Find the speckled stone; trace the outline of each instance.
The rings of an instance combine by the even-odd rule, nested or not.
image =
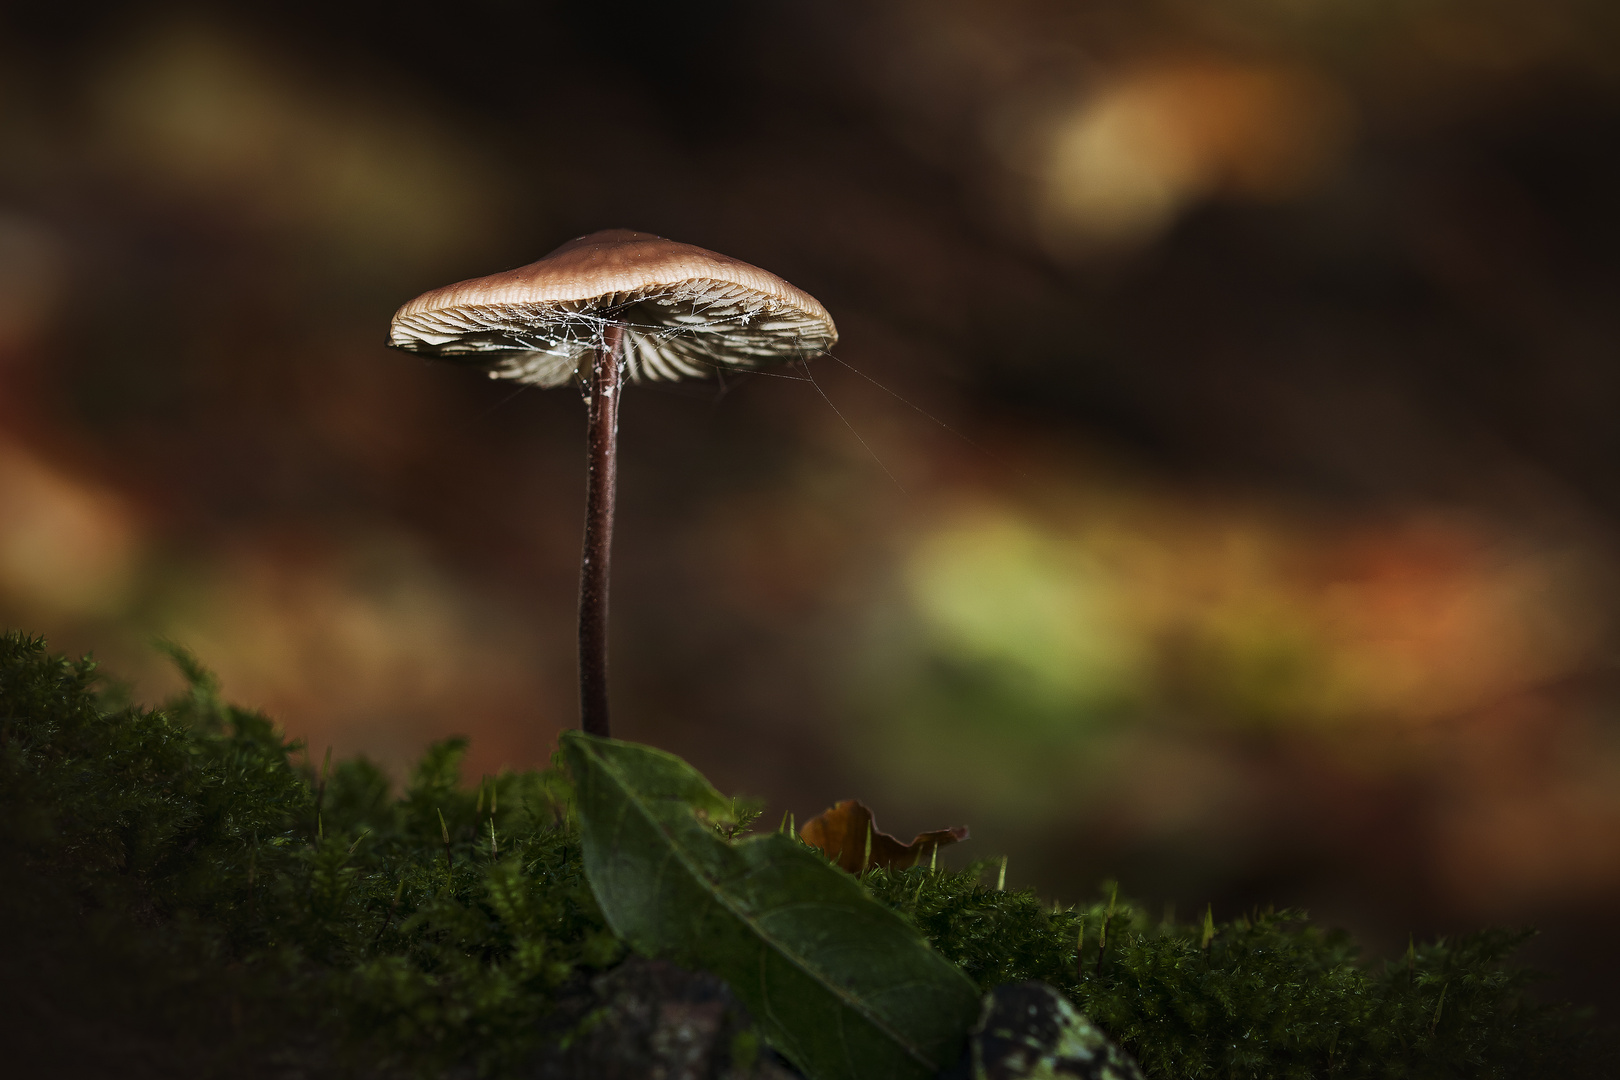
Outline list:
[[[973,1033],[970,1050],[974,1080],[1144,1080],[1134,1060],[1074,1008],[1060,992],[1045,983],[1032,981],[998,987],[985,997],[980,1019]]]
[[[721,979],[670,963],[631,956],[612,970],[561,988],[555,1006],[543,1025],[545,1044],[528,1066],[513,1074],[523,1080],[804,1080],[801,1074],[764,1045],[747,1012]]]

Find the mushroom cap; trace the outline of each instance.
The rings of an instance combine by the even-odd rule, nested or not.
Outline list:
[[[389,344],[407,351],[483,367],[492,376],[543,386],[566,384],[596,348],[607,324],[623,325],[622,352],[631,379],[671,380],[703,376],[717,368],[747,368],[815,356],[837,342],[837,331],[829,314],[815,298],[776,276],[744,262],[697,247],[630,230],[613,229],[578,237],[527,266],[434,289],[401,306],[392,319]]]

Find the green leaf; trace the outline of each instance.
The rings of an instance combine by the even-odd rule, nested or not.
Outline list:
[[[899,1080],[928,1077],[956,1061],[978,1010],[978,992],[961,971],[933,950],[909,923],[871,898],[861,884],[794,839],[776,833],[728,841],[720,833],[735,817],[734,806],[678,757],[647,747],[570,732],[563,736],[564,752],[577,789],[586,874],[610,926],[636,950],[711,972],[730,982],[775,1046],[815,1080]]]

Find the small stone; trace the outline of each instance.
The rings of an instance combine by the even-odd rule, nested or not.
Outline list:
[[[979,1022],[972,1034],[970,1050],[973,1080],[1144,1080],[1136,1062],[1076,1009],[1060,992],[1045,983],[1031,981],[1000,986],[985,997]]]
[[[664,962],[632,956],[608,972],[561,989],[554,1010],[545,1023],[546,1045],[520,1074],[526,1080],[803,1080],[796,1070],[764,1046],[746,1010],[721,979]]]

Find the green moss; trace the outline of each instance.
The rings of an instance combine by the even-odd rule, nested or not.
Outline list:
[[[64,1010],[82,1013],[119,1061],[148,1041],[199,1069],[332,1069],[364,1063],[365,1074],[434,1073],[455,1062],[485,1074],[498,1073],[531,1051],[535,1018],[575,971],[611,965],[623,951],[606,928],[582,875],[576,833],[566,824],[567,786],[556,773],[505,773],[470,791],[459,784],[460,739],[432,746],[396,800],[379,770],[363,760],[312,769],[262,715],[224,705],[212,678],[180,653],[191,692],[159,710],[101,708],[94,664],[48,657],[41,642],[12,634],[0,639],[0,822],[5,880],[27,884],[4,892],[4,923],[14,935],[12,985],[33,987],[15,1006],[50,1027]]]
[[[175,649],[190,691],[157,711],[125,706],[99,693],[95,665],[47,656],[41,640],[0,637],[0,879],[15,885],[0,891],[0,1011],[45,1053],[103,1075],[506,1075],[533,1051],[541,1017],[575,976],[612,965],[622,954],[583,878],[566,779],[554,771],[507,773],[469,789],[460,780],[461,740],[431,746],[398,797],[379,770],[363,760],[315,764],[282,740],[266,717],[226,705],[212,676]],[[982,987],[1034,977],[1054,984],[1137,1055],[1150,1077],[1525,1077],[1576,1074],[1577,1026],[1569,1013],[1532,1004],[1523,994],[1527,976],[1506,961],[1525,935],[1495,932],[1421,946],[1392,964],[1363,966],[1349,940],[1284,911],[1215,926],[1155,923],[1126,901],[1062,908],[979,884],[980,874],[911,870],[866,874],[873,895],[901,911]]]
[[[1030,891],[1002,891],[981,883],[990,862],[963,872],[932,874],[923,869],[870,872],[866,882],[875,895],[910,917],[940,949],[983,988],[1025,979],[1039,979],[1062,989],[1082,1012],[1126,1046],[1152,1078],[1518,1078],[1601,1074],[1587,1057],[1583,1024],[1570,1010],[1536,1003],[1525,995],[1532,974],[1507,962],[1509,955],[1533,933],[1493,930],[1418,946],[1397,962],[1366,966],[1346,933],[1314,927],[1299,911],[1268,912],[1222,924],[1158,922],[1114,893],[1088,906],[1053,907]]]

